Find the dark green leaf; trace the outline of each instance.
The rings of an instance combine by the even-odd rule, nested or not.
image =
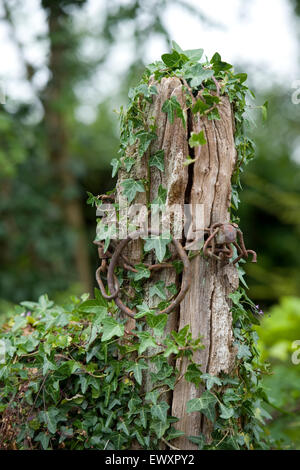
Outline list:
[[[156,166],[154,167],[158,168],[160,171],[164,171],[164,150],[160,150],[150,157],[149,163],[150,167]]]
[[[146,151],[147,151],[149,147],[151,142],[156,139],[157,139],[157,135],[153,132],[149,132],[143,130],[136,133],[136,136],[139,140],[139,155],[142,156],[143,156]]]
[[[146,317],[147,322],[148,326],[154,330],[154,334],[157,336],[162,336],[163,333],[167,322],[168,317],[167,314],[161,314],[157,315],[153,314],[148,314]]]
[[[124,335],[124,325],[121,324],[117,322],[114,318],[110,317],[103,319],[102,324],[103,325],[102,336],[101,341],[106,341],[110,340],[113,336],[117,336],[119,337]]]
[[[177,99],[176,96],[172,96],[171,98],[166,100],[163,104],[162,109],[162,111],[167,113],[168,117],[168,119],[172,125],[174,122],[174,117],[175,115],[182,120],[184,127],[186,123],[186,119],[180,104]]]
[[[206,382],[206,388],[209,390],[215,385],[221,386],[222,385],[222,381],[218,377],[211,375],[207,373],[201,375],[201,379],[205,380]]]
[[[159,262],[162,262],[165,256],[167,247],[171,240],[170,234],[168,233],[164,233],[158,236],[153,236],[150,238],[145,239],[145,243],[144,248],[145,252],[149,252],[153,249]]]
[[[172,53],[170,54],[163,54],[161,58],[162,58],[163,61],[167,66],[168,67],[172,68],[176,66],[179,62],[181,57],[179,53],[175,50],[173,49]]]
[[[131,178],[129,179],[124,180],[120,183],[123,188],[123,193],[124,195],[127,199],[130,204],[133,201],[136,196],[137,192],[145,192],[145,189],[142,181],[136,180],[135,180]]]
[[[201,396],[200,398],[196,398],[188,401],[187,406],[187,413],[195,412],[198,411],[204,414],[207,418],[208,419],[213,422],[215,421],[215,406],[217,402],[217,400],[215,396],[210,392],[209,391],[205,391]]]
[[[232,407],[227,407],[220,403],[219,405],[220,409],[220,417],[223,419],[230,419],[234,414],[234,408]]]
[[[137,382],[140,386],[142,383],[142,370],[144,370],[148,369],[148,365],[144,362],[146,361],[140,361],[132,365],[128,370],[129,372],[132,371]]]
[[[167,421],[167,414],[169,407],[169,405],[165,402],[160,402],[157,404],[152,406],[151,409],[151,414],[153,418],[163,422],[164,423],[168,422]]]
[[[151,274],[150,270],[143,264],[141,263],[142,264],[135,265],[135,268],[138,272],[133,275],[135,281],[138,281],[145,278],[149,278]]]
[[[167,298],[165,291],[165,283],[162,281],[158,281],[153,285],[151,286],[149,291],[150,297],[157,296],[163,300],[166,300]]]
[[[120,161],[116,159],[114,159],[111,161],[111,165],[113,168],[112,173],[112,177],[115,177],[120,167]]]
[[[189,146],[193,148],[193,147],[205,145],[207,142],[204,133],[204,131],[203,130],[198,133],[198,134],[193,132],[192,131],[191,136],[189,139]]]

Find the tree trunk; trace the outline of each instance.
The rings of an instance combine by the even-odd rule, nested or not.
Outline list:
[[[126,178],[149,179],[148,203],[156,199],[160,184],[167,189],[166,207],[176,204],[183,208],[184,204],[204,204],[204,226],[209,227],[218,222],[224,223],[230,220],[229,210],[231,195],[231,178],[235,163],[236,154],[234,142],[234,129],[232,108],[227,97],[222,97],[219,107],[221,121],[210,121],[205,117],[196,117],[188,110],[186,128],[180,118],[175,117],[173,125],[168,121],[166,113],[162,112],[162,105],[168,99],[175,95],[184,110],[186,100],[182,82],[178,77],[162,78],[159,84],[155,83],[158,92],[148,110],[149,122],[155,122],[157,138],[143,157],[137,160],[130,173],[120,170],[117,188],[118,198],[122,193],[121,181]],[[235,266],[212,259],[206,259],[202,256],[197,256],[191,262],[192,266],[191,287],[178,309],[169,314],[166,334],[173,330],[179,330],[189,323],[193,338],[201,336],[205,349],[196,352],[193,359],[201,366],[202,372],[217,375],[221,372],[229,372],[234,365],[235,351],[233,347],[232,320],[228,295],[238,288],[238,275]],[[209,439],[211,429],[208,421],[198,413],[186,414],[186,401],[201,396],[202,389],[181,378],[169,398],[172,415],[180,419],[175,426],[186,434],[173,442],[179,449],[194,449],[198,447],[188,440],[186,436],[198,436],[202,433]],[[145,286],[146,300],[151,307],[153,302],[149,295],[150,285],[162,279],[166,285],[173,283],[180,284],[181,279],[171,268],[159,271]],[[148,157],[161,148],[165,152],[165,171],[161,172],[157,168],[148,166]],[[199,133],[200,129],[204,132],[208,144],[190,149],[188,143],[192,131]],[[134,263],[141,261],[141,240],[129,243],[127,254]],[[147,193],[139,193],[134,202],[147,203]],[[194,155],[195,163],[185,166],[184,162],[189,155]],[[144,385],[146,391],[152,389],[148,373]],[[136,149],[130,148],[127,154],[134,155]],[[183,362],[182,374],[187,366],[187,362]],[[129,319],[129,323],[134,327],[134,320]],[[182,232],[182,243],[186,242]],[[154,262],[154,258],[146,261]],[[149,356],[154,352],[148,351]]]
[[[180,306],[179,329],[190,323],[192,333],[195,338],[201,335],[205,349],[197,352],[194,359],[201,366],[202,372],[217,376],[221,371],[228,372],[232,369],[234,363],[235,351],[233,347],[232,320],[228,294],[236,290],[238,286],[238,274],[236,269],[233,265],[225,264],[213,259],[208,260],[198,256],[192,260],[192,283],[189,291]],[[234,140],[233,116],[231,106],[227,97],[223,97],[219,110],[221,117],[220,121],[209,121],[204,117],[197,122],[195,118],[192,119],[192,129],[196,132],[203,128],[208,144],[195,148],[195,164],[193,165],[191,177],[192,181],[190,193],[187,198],[191,204],[204,204],[204,219],[205,227],[209,227],[218,222],[229,222],[229,210],[231,195],[231,178],[234,167],[236,155]],[[172,410],[173,415],[179,418],[177,428],[185,432],[186,436],[199,435],[201,431],[209,440],[210,428],[209,422],[203,417],[199,417],[199,413],[186,414],[186,404],[189,399],[200,397],[201,389],[192,384],[185,381],[180,381],[174,391]],[[176,445],[183,449],[191,449],[198,448],[185,437],[177,439]]]
[[[65,58],[66,50],[71,47],[64,39],[64,25],[57,11],[57,6],[53,5],[53,8],[49,8],[49,15],[50,57],[49,66],[52,76],[45,91],[43,100],[45,115],[44,119],[46,131],[46,143],[54,177],[59,184],[60,191],[56,198],[56,202],[63,214],[67,226],[72,230],[76,237],[73,254],[79,281],[84,291],[93,294],[93,284],[91,273],[87,238],[83,210],[80,200],[76,194],[77,186],[76,178],[71,167],[71,161],[69,153],[69,139],[68,126],[66,120],[66,111],[62,105],[70,76],[65,66]]]

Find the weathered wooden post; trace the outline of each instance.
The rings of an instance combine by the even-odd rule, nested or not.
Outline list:
[[[177,419],[174,439],[166,440],[161,432],[161,444],[182,449],[198,449],[200,437],[207,446],[213,442],[212,435],[216,414],[224,420],[232,418],[235,410],[227,406],[235,398],[229,397],[226,405],[219,399],[226,388],[226,381],[218,377],[236,376],[238,343],[233,335],[232,296],[239,287],[238,261],[253,253],[245,248],[242,233],[234,222],[231,210],[233,205],[237,205],[236,184],[241,160],[250,158],[251,149],[241,156],[242,117],[245,105],[245,74],[234,75],[232,67],[215,54],[211,62],[199,63],[203,50],[183,51],[175,44],[172,53],[162,56],[163,62],[152,64],[140,85],[130,92],[131,102],[128,112],[121,115],[121,159],[113,161],[114,172],[119,172],[115,196],[119,212],[118,222],[128,229],[129,224],[134,225],[134,212],[130,213],[134,203],[140,205],[139,230],[135,239],[120,243],[121,249],[111,246],[119,253],[113,255],[108,274],[108,287],[121,313],[127,317],[126,330],[129,337],[146,338],[148,342],[138,350],[137,362],[143,357],[143,395],[147,400],[153,391],[160,390],[153,402],[154,418],[164,420],[166,411]],[[157,372],[157,363],[151,361],[153,357],[166,357],[170,367],[177,371],[176,380],[153,386],[153,377]],[[112,278],[118,257],[122,258],[120,266],[132,274],[123,282],[123,294]],[[163,223],[154,228],[153,207],[155,203],[162,212]],[[190,330],[194,346],[189,346],[177,338],[178,333],[187,335],[186,325]],[[158,334],[163,339],[151,341],[150,332],[159,330],[155,318],[167,327]],[[204,208],[201,229],[191,230],[197,225],[195,217],[197,207]],[[188,206],[189,217],[185,220],[187,227],[177,222],[174,206],[184,218]],[[164,223],[170,221],[171,238],[163,242]],[[122,218],[121,211],[124,202],[130,203],[129,214]],[[175,270],[175,260],[179,253],[184,270]],[[145,316],[147,320],[141,334],[136,323]],[[242,418],[236,417],[236,432],[242,429]],[[234,174],[235,201],[232,205],[232,179]],[[166,400],[160,408],[155,408],[163,394]],[[194,345],[201,335],[202,349]],[[220,443],[228,436],[220,431]],[[143,286],[133,284],[143,278]],[[248,144],[247,138],[243,138],[244,150]],[[190,249],[197,242],[197,251]],[[242,294],[236,296],[238,302]]]

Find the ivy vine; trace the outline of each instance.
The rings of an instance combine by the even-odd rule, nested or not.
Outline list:
[[[189,327],[165,335],[167,314],[157,314],[156,308],[148,306],[144,299],[144,283],[150,278],[150,270],[143,261],[135,266],[135,273],[118,268],[117,274],[120,286],[130,287],[129,306],[137,311],[135,330],[127,331],[126,320],[121,318],[114,302],[105,300],[96,288],[95,299],[89,300],[87,295],[72,298],[67,306],[57,306],[44,295],[36,302],[23,302],[16,310],[16,315],[1,329],[0,340],[5,343],[6,359],[0,366],[0,385],[1,447],[57,449],[129,449],[136,441],[143,449],[158,449],[161,444],[173,447],[172,440],[184,434],[172,425],[178,420],[171,416],[166,396],[181,379],[206,388],[201,397],[189,400],[186,413],[200,412],[212,423],[212,441],[207,443],[203,435],[187,437],[201,449],[266,449],[273,445],[265,430],[265,420],[269,417],[262,404],[269,401],[260,379],[268,370],[259,360],[256,344],[258,336],[251,326],[259,322],[260,311],[247,296],[242,263],[238,267],[241,287],[231,295],[234,335],[237,352],[235,370],[229,375],[223,374],[217,377],[202,373],[199,366],[193,360],[193,353],[202,347],[201,338],[193,339]],[[120,110],[120,156],[112,161],[113,178],[121,167],[129,176],[122,181],[122,190],[129,203],[133,202],[138,193],[147,191],[148,181],[133,178],[131,171],[136,162],[151,148],[151,143],[157,139],[155,122],[147,120],[147,109],[157,91],[152,78],[158,82],[164,77],[179,77],[186,95],[186,108],[182,108],[174,96],[163,103],[162,108],[171,124],[177,116],[186,127],[186,109],[196,115],[205,116],[210,120],[220,120],[218,108],[223,94],[228,96],[234,110],[237,162],[232,182],[231,220],[237,222],[236,211],[239,205],[240,175],[244,167],[254,156],[254,143],[245,135],[247,101],[251,93],[245,84],[248,75],[235,72],[233,66],[223,61],[217,52],[210,60],[203,58],[203,49],[183,51],[174,41],[172,52],[162,55],[162,60],[148,66],[138,86],[130,90],[128,108]],[[177,293],[177,286],[159,281],[151,287],[149,294],[157,299],[159,311],[165,309]],[[170,238],[158,236],[145,241],[144,254],[153,249],[159,262],[168,261]],[[150,155],[149,164],[164,172],[164,151],[160,150]],[[105,251],[109,248],[112,235],[110,228],[103,226],[98,232],[97,239],[105,241]],[[190,147],[206,144],[204,132],[191,134],[189,141]],[[152,203],[163,207],[166,200],[166,189],[160,186],[157,197]],[[143,384],[144,373],[150,374],[152,389],[145,394]],[[97,206],[101,204],[100,198],[89,193],[88,203]],[[187,371],[182,375],[180,365],[185,357],[189,359]],[[182,271],[182,263],[173,261],[177,274]],[[266,102],[261,108],[265,116],[267,108]],[[186,165],[194,161],[187,156]],[[129,155],[128,148],[133,148],[134,152]],[[201,89],[201,98],[195,98]]]

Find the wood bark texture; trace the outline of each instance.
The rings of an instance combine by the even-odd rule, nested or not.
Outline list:
[[[229,210],[231,195],[231,178],[234,168],[236,156],[234,141],[234,129],[232,108],[227,97],[222,97],[219,107],[220,121],[211,121],[204,117],[194,116],[188,111],[186,128],[180,118],[175,117],[173,125],[168,121],[167,116],[161,109],[164,102],[175,95],[184,110],[186,99],[182,84],[178,77],[162,78],[161,83],[155,83],[158,92],[148,110],[149,120],[155,121],[157,138],[143,157],[138,157],[136,147],[128,148],[128,155],[136,157],[137,163],[128,174],[123,170],[118,171],[117,196],[122,197],[122,181],[127,178],[144,179],[150,180],[150,188],[148,193],[139,193],[135,201],[144,204],[156,198],[160,184],[167,189],[167,197],[166,208],[176,203],[183,207],[184,203],[204,205],[204,226],[208,227],[217,222],[230,222]],[[194,355],[194,359],[201,367],[202,372],[217,375],[222,372],[228,372],[233,368],[236,351],[233,346],[232,320],[228,295],[238,287],[238,275],[235,266],[197,256],[192,261],[192,280],[190,289],[177,311],[170,313],[166,332],[180,329],[189,323],[193,338],[201,336],[205,348]],[[194,449],[198,447],[188,440],[186,436],[197,436],[203,432],[208,440],[211,431],[209,422],[198,413],[186,414],[186,405],[189,400],[200,396],[203,390],[182,378],[178,383],[169,399],[172,415],[180,419],[175,426],[186,434],[174,441],[174,445],[181,449]],[[181,282],[172,269],[158,271],[146,286],[146,299],[152,307],[155,299],[150,299],[149,290],[154,281],[163,280],[166,285]],[[150,155],[162,148],[165,155],[165,171],[161,172],[155,167],[149,167],[148,160]],[[141,260],[141,240],[130,242],[126,255],[136,264]],[[197,133],[203,130],[208,144],[190,149],[188,145],[189,134],[193,131]],[[183,164],[189,155],[195,157],[195,163],[188,166]],[[144,383],[145,391],[151,389],[150,378],[146,377]],[[182,373],[186,371],[187,363],[182,362]],[[134,327],[134,320],[130,319],[127,326]],[[154,262],[154,255],[150,255],[147,261]],[[182,243],[186,242],[182,233]]]

